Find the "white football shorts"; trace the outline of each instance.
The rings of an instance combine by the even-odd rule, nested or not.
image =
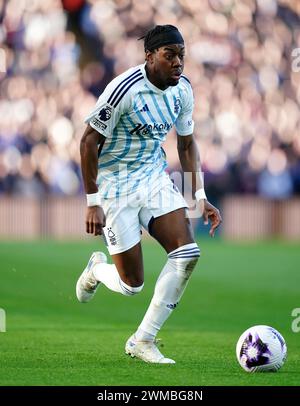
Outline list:
[[[150,191],[147,189],[138,190],[130,195],[126,195],[115,198],[102,199],[101,203],[106,217],[106,226],[103,230],[103,237],[109,252],[112,255],[124,252],[136,245],[141,239],[141,233],[142,227],[148,231],[148,225],[156,218],[180,208],[189,208],[187,203],[178,189],[173,183],[167,174],[163,174],[158,185]]]

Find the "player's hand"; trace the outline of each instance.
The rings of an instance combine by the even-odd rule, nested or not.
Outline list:
[[[98,206],[93,206],[91,207],[87,207],[86,216],[86,232],[92,234],[96,236],[102,234],[103,232],[102,228],[105,227],[106,219],[102,207]]]
[[[203,212],[203,216],[204,224],[207,225],[210,220],[211,226],[209,233],[211,237],[214,237],[215,231],[222,221],[222,218],[219,210],[205,199],[203,202],[204,202]]]

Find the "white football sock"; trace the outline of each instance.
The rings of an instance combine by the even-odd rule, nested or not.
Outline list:
[[[168,254],[168,260],[159,277],[156,283],[154,295],[142,322],[135,334],[135,338],[138,340],[143,341],[153,340],[164,323],[176,307],[183,293],[188,281],[200,255],[199,249],[196,243],[191,243],[178,248]]]
[[[131,296],[136,294],[140,292],[143,288],[144,284],[140,286],[136,287],[132,287],[122,281],[117,270],[116,266],[113,264],[100,263],[102,264],[96,264],[93,269],[93,273],[95,277],[99,282],[103,283],[106,287],[115,292],[117,292],[127,296]]]

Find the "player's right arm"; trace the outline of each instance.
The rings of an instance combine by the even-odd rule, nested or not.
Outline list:
[[[106,138],[88,124],[87,127],[82,137],[80,144],[81,166],[82,173],[85,191],[88,194],[98,193],[98,187],[96,183],[98,171],[98,155],[104,144]],[[86,232],[91,234],[98,235],[102,234],[102,228],[105,227],[105,216],[102,207],[98,205],[95,206],[87,207],[86,216]]]
[[[97,179],[98,171],[98,160],[101,150],[106,139],[111,140],[112,134],[120,119],[121,115],[127,111],[130,106],[131,99],[129,90],[133,84],[142,79],[142,74],[139,69],[133,68],[132,70],[120,75],[109,83],[98,99],[96,105],[90,114],[86,117],[85,121],[88,125],[82,138],[80,146],[82,173],[86,194],[91,194],[98,193]],[[102,228],[105,227],[105,216],[102,207],[98,205],[87,208],[86,221],[86,232],[92,234],[97,235],[102,234]]]

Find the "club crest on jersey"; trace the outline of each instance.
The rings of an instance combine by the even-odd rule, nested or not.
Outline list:
[[[178,98],[174,98],[174,113],[177,114],[178,114],[181,108],[181,100]]]
[[[105,106],[107,107],[102,108],[99,113],[98,115],[100,119],[100,120],[105,121],[109,120],[111,117],[112,108],[109,106]]]

